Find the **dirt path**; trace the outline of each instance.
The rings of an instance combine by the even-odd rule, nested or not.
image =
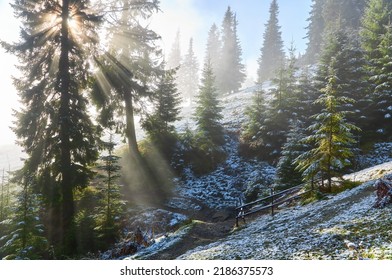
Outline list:
[[[173,246],[158,252],[152,256],[150,256],[151,259],[172,260],[192,249],[202,245],[206,245],[228,236],[233,228],[234,224],[234,219],[228,219],[225,221],[212,222],[194,221],[192,226],[187,235],[183,237],[180,241]]]

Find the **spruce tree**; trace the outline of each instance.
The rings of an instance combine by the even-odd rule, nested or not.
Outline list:
[[[323,9],[325,1],[323,0],[312,0],[312,5],[310,15],[307,20],[309,23],[307,27],[307,34],[306,38],[308,39],[307,47],[305,57],[305,64],[315,64],[317,61],[322,49],[323,39],[323,35],[325,27],[325,23],[323,15]]]
[[[201,138],[206,140],[216,146],[222,145],[224,142],[224,135],[223,128],[220,121],[223,117],[221,113],[222,109],[219,105],[219,101],[217,97],[216,89],[214,85],[215,83],[215,77],[212,71],[211,63],[207,61],[204,66],[202,76],[201,84],[197,98],[196,103],[196,109],[194,115],[196,121],[197,127],[197,132]]]
[[[302,173],[298,170],[298,166],[296,164],[295,159],[300,156],[304,153],[309,150],[310,147],[302,141],[306,136],[303,126],[303,124],[298,121],[294,121],[290,123],[289,131],[287,135],[287,140],[282,147],[282,155],[279,159],[277,164],[275,185],[279,189],[285,189],[301,184],[303,180]]]
[[[8,259],[39,259],[53,257],[46,255],[49,249],[48,242],[44,235],[46,229],[40,217],[40,212],[43,211],[41,195],[35,193],[33,189],[35,185],[34,178],[25,178],[20,182],[23,184],[16,196],[16,203],[12,208],[11,223],[11,227],[8,232],[2,232],[1,239],[5,241],[0,248],[0,257]]]
[[[222,44],[221,45],[220,33],[218,28],[216,24],[214,23],[211,27],[208,34],[206,49],[205,54],[205,58],[210,60],[212,69],[215,76],[218,75],[219,71],[219,66],[221,54]],[[217,89],[218,88],[218,84],[216,84]]]
[[[263,36],[263,45],[261,49],[261,53],[260,57],[258,61],[258,77],[257,82],[261,83],[265,81],[274,77],[276,71],[281,68],[284,62],[285,56],[283,49],[283,42],[281,37],[281,33],[279,24],[278,19],[279,8],[276,0],[272,0],[269,11],[270,15],[269,19],[265,27],[266,27],[265,32]]]
[[[199,64],[196,56],[193,49],[193,39],[191,38],[189,42],[188,50],[183,59],[180,67],[178,71],[178,89],[184,99],[189,100],[193,100],[197,94],[199,83]]]
[[[171,51],[168,56],[166,65],[167,69],[174,69],[179,67],[181,63],[181,56],[180,37],[180,30],[178,30],[176,34],[176,36],[172,46]]]
[[[350,103],[354,101],[340,95],[340,88],[338,84],[339,79],[336,75],[336,68],[338,63],[336,59],[332,59],[328,70],[327,83],[325,87],[321,89],[321,96],[315,101],[322,106],[322,111],[313,117],[314,122],[308,128],[309,136],[304,139],[305,143],[312,145],[312,149],[297,157],[296,162],[298,168],[303,174],[305,179],[309,180],[316,177],[322,180],[322,191],[331,192],[332,188],[332,178],[336,176],[340,177],[344,168],[350,165],[353,155],[352,146],[356,141],[353,132],[360,129],[352,124],[347,122],[346,117],[348,112],[342,109],[344,103]],[[324,180],[328,183],[325,185]]]
[[[363,27],[361,31],[362,46],[365,51],[365,57],[368,62],[367,69],[368,73],[368,77],[371,83],[371,93],[370,98],[372,102],[368,110],[370,113],[367,120],[369,124],[369,129],[374,132],[378,132],[383,137],[387,136],[391,130],[391,117],[392,113],[391,100],[391,91],[392,87],[391,72],[391,39],[392,5],[390,1],[380,0],[371,0],[365,13],[363,21]]]
[[[243,128],[241,135],[241,153],[250,156],[254,156],[256,151],[262,148],[264,143],[261,134],[263,130],[264,121],[266,117],[266,107],[265,92],[261,89],[255,92],[253,96],[251,105],[247,107],[245,113],[247,117],[247,120]]]
[[[242,52],[237,32],[237,27],[238,23],[235,15],[232,11],[230,7],[228,7],[223,20],[221,34],[222,46],[219,65],[219,70],[215,73],[218,86],[218,90],[220,94],[225,94],[238,91],[245,79],[245,68],[241,61]]]
[[[296,73],[297,69],[296,64],[295,50],[292,46],[290,50],[290,57],[287,61],[287,63],[280,68],[272,82],[273,88],[269,91],[272,97],[266,110],[265,117],[261,126],[257,134],[258,140],[262,145],[259,149],[257,154],[264,159],[274,162],[279,158],[282,146],[286,141],[287,134],[290,122],[297,118],[293,113],[298,104],[296,93],[297,88],[296,81]]]
[[[149,139],[154,146],[160,153],[164,155],[167,160],[170,160],[175,148],[177,137],[174,124],[173,123],[179,119],[180,107],[181,100],[179,92],[177,90],[175,83],[175,78],[176,70],[169,70],[164,73],[158,85],[157,90],[154,95],[154,112],[148,116],[146,118],[143,122],[142,127],[147,131]]]
[[[323,46],[328,44],[329,33],[338,31],[343,28],[349,30],[352,35],[357,35],[361,26],[361,22],[368,0],[329,0],[325,1],[317,0],[313,0],[310,16],[308,19],[309,23],[307,27],[308,31],[306,36],[309,40],[307,50],[306,49],[305,62],[308,64],[315,64],[322,52]]]
[[[2,43],[8,51],[18,56],[20,62],[19,69],[22,75],[14,80],[22,105],[20,110],[15,113],[17,120],[14,130],[18,138],[18,142],[24,149],[27,155],[20,178],[36,178],[34,192],[42,194],[48,210],[45,218],[48,228],[53,229],[48,239],[64,255],[71,255],[75,253],[76,243],[74,228],[74,218],[75,214],[73,193],[76,188],[86,186],[92,174],[89,167],[97,158],[97,130],[88,113],[88,82],[91,68],[89,64],[97,49],[97,27],[102,18],[91,12],[94,10],[90,1],[64,0],[60,3],[56,1],[40,1],[15,0],[13,5],[15,16],[21,20],[22,27],[20,41],[12,45]]]
[[[114,154],[115,142],[114,144],[112,134],[110,134],[109,142],[103,142],[106,154],[100,157],[101,163],[98,167],[101,173],[101,179],[97,187],[100,194],[99,212],[96,218],[98,220],[97,224],[98,238],[106,244],[106,246],[116,241],[120,235],[121,225],[121,219],[125,210],[119,183],[121,166],[119,165],[120,157]]]

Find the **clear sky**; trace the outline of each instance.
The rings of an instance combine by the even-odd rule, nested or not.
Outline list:
[[[272,0],[160,0],[161,11],[152,18],[151,25],[162,37],[162,44],[166,54],[170,49],[176,33],[180,29],[182,39],[181,44],[184,54],[187,48],[190,37],[194,38],[195,51],[201,64],[202,63],[208,31],[214,22],[220,27],[226,10],[229,5],[234,13],[235,12],[239,23],[238,28],[239,37],[243,51],[243,61],[246,65],[250,76],[255,80],[255,72],[257,68],[257,59],[260,55],[260,49],[262,45],[264,28],[269,16],[269,7]],[[306,20],[309,16],[311,0],[278,0],[280,13],[279,18],[283,38],[287,50],[292,40],[299,53],[303,53],[306,49],[305,30],[307,24]],[[1,96],[0,109],[0,145],[14,143],[15,137],[9,127],[14,119],[12,115],[12,110],[18,107],[17,96],[12,84],[11,75],[16,75],[15,67],[16,59],[10,55],[6,54],[0,47],[0,92]],[[13,18],[13,12],[9,5],[10,0],[0,0],[0,39],[9,42],[17,41],[19,32],[18,21]]]

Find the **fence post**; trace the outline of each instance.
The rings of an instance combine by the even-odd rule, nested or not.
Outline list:
[[[274,214],[274,195],[273,197],[274,193],[274,187],[271,187],[271,213],[273,218]]]

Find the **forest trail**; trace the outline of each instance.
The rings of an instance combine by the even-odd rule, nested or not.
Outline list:
[[[164,260],[172,260],[184,254],[188,251],[200,246],[206,245],[217,241],[228,236],[234,228],[235,221],[231,218],[226,220],[213,222],[214,221],[208,221],[194,220],[190,226],[190,228],[188,232],[175,246],[171,246],[163,250],[158,250],[154,255],[150,255],[145,259]]]

